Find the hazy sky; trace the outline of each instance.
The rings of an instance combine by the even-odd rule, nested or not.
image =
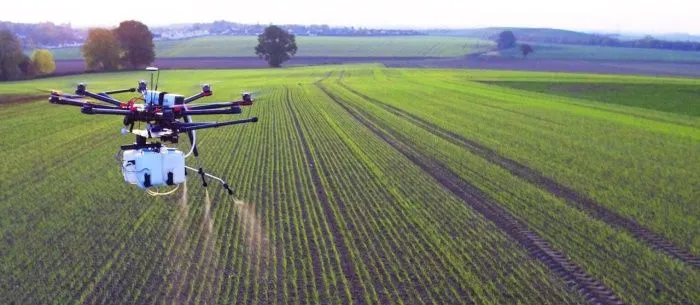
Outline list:
[[[7,0],[0,11],[0,21],[29,22],[51,21],[55,23],[71,23],[74,27],[97,26],[115,26],[120,21],[130,19],[138,20],[151,26],[168,24],[222,20],[245,23],[276,23],[319,24],[382,27],[470,27],[503,26],[549,27],[579,30],[595,30],[656,33],[665,32],[679,32],[700,34],[700,1],[696,0],[579,0],[575,1],[519,0],[486,0],[482,1],[450,0],[421,0],[415,1],[401,0],[358,0],[340,1],[318,0],[251,0],[245,1],[227,0],[167,1],[129,0],[107,1],[67,0],[45,1],[26,0],[18,1]]]

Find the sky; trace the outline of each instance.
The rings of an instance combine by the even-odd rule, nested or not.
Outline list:
[[[517,27],[545,27],[589,31],[601,31],[615,33],[679,33],[700,34],[700,0],[586,0],[582,1],[522,0],[518,1],[492,0],[477,1],[461,0],[352,0],[342,1],[320,0],[250,0],[246,1],[228,0],[200,0],[188,2],[181,1],[141,0],[100,1],[75,0],[45,1],[24,0],[12,2],[10,10],[5,3],[0,11],[0,20],[5,21],[31,23],[49,21],[56,23],[70,23],[73,27],[116,26],[122,20],[138,20],[150,26],[222,20],[244,23],[277,24],[327,24],[333,26],[354,26],[396,28],[466,28],[496,26]]]

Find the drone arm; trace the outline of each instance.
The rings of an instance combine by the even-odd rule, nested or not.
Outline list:
[[[102,92],[102,94],[108,94],[106,95],[112,94],[116,94],[130,92],[136,92],[136,88],[130,88],[126,89],[121,89],[109,91]]]
[[[82,90],[84,91],[76,91],[76,94],[90,97],[113,105],[118,107],[122,105],[123,103],[115,99],[105,95],[96,94],[88,91],[86,90]]]
[[[237,106],[247,106],[252,105],[252,102],[240,101],[236,101],[234,102],[214,103],[189,106],[188,109],[191,110],[196,110],[213,109],[230,107]]]
[[[132,114],[132,111],[124,109],[110,108],[104,109],[106,108],[93,108],[93,105],[84,105],[81,110],[82,113],[91,115],[94,114],[117,115],[128,115]]]
[[[120,109],[115,107],[104,105],[94,104],[62,96],[52,95],[49,99],[50,102],[55,104],[82,107],[88,107],[100,109]]]
[[[198,99],[212,95],[212,93],[209,89],[209,91],[202,91],[192,96],[188,97],[184,99],[184,103],[187,104],[192,102]]]
[[[251,117],[251,118],[239,120],[219,122],[210,122],[182,124],[182,123],[178,124],[177,127],[178,131],[182,132],[186,132],[199,129],[214,128],[224,126],[240,124],[256,122],[258,121],[257,117]]]
[[[184,110],[179,113],[183,116],[198,115],[204,115],[227,114],[239,114],[241,113],[241,109],[237,107],[233,107],[229,109],[210,109]]]

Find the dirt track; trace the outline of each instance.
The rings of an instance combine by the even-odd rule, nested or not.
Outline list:
[[[351,107],[320,84],[316,83],[319,88],[331,99],[348,112],[353,118],[366,127],[382,140],[402,154],[417,166],[430,175],[445,188],[484,217],[494,223],[506,234],[522,245],[534,259],[539,260],[554,273],[560,276],[567,285],[576,290],[591,304],[624,304],[613,292],[600,281],[587,274],[585,270],[570,260],[566,254],[556,251],[546,241],[533,231],[523,222],[518,220],[499,205],[491,201],[488,196],[477,188],[461,178],[440,162],[413,149],[407,140],[392,132],[390,128],[385,131],[378,127],[357,110]]]
[[[500,70],[510,70],[593,73],[610,74],[636,74],[640,75],[700,77],[700,63],[677,63],[654,61],[643,62],[639,61],[596,61],[574,60],[549,60],[506,58],[481,58],[468,56],[455,58],[415,57],[295,57],[288,61],[284,66],[299,66],[356,63],[380,63],[390,67],[435,68],[458,68]],[[166,58],[156,59],[154,65],[166,69],[225,69],[248,68],[267,68],[266,62],[256,57],[184,57],[180,58]],[[56,64],[56,75],[81,73],[86,70],[83,60],[58,60]]]
[[[694,267],[700,268],[700,260],[687,250],[678,246],[673,242],[645,227],[611,210],[582,194],[545,176],[530,168],[515,161],[499,155],[491,149],[457,134],[445,130],[416,116],[359,92],[340,82],[341,86],[359,96],[399,116],[404,118],[427,131],[456,145],[462,147],[479,156],[507,170],[512,174],[537,186],[564,200],[578,209],[597,219],[606,223],[611,226],[625,230],[638,239],[648,244],[653,248],[666,253],[666,254]]]

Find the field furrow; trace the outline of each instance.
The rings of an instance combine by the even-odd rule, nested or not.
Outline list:
[[[524,223],[519,221],[498,205],[490,201],[487,196],[475,187],[460,178],[443,165],[411,149],[399,140],[394,139],[388,134],[382,131],[333,95],[321,85],[319,86],[335,101],[341,105],[361,123],[424,170],[429,173],[441,184],[485,217],[496,224],[503,231],[519,242],[529,251],[530,255],[540,260],[554,272],[558,274],[566,284],[579,291],[590,304],[624,304],[615,294],[600,281],[587,274],[582,268],[567,258],[566,254],[556,251],[542,238]]]
[[[372,102],[409,121],[431,133],[466,149],[507,170],[512,174],[529,182],[535,184],[592,216],[612,226],[626,230],[633,236],[649,244],[654,248],[695,267],[700,267],[700,259],[687,250],[660,235],[628,218],[624,217],[589,198],[562,184],[542,174],[515,161],[497,154],[494,150],[458,134],[446,130],[417,116],[359,92],[342,83],[338,83],[344,88],[362,97],[368,102]]]
[[[0,198],[0,304],[514,304],[620,304],[641,305],[700,304],[698,210],[700,177],[700,121],[692,108],[700,81],[682,78],[499,71],[388,68],[377,64],[364,64],[246,70],[163,70],[161,86],[171,92],[197,91],[198,83],[212,83],[215,97],[192,105],[228,100],[245,91],[256,92],[255,102],[240,114],[195,116],[197,122],[259,117],[258,122],[196,131],[199,158],[186,158],[187,165],[225,179],[234,191],[231,196],[213,179],[205,189],[199,175],[191,172],[173,195],[153,197],[125,181],[114,155],[119,146],[133,142],[133,135],[119,135],[123,117],[83,115],[76,107],[48,106],[46,100],[0,104],[1,159]],[[40,88],[66,89],[89,78],[91,88],[127,87],[143,77],[141,71],[68,76],[0,84],[0,94],[30,94]],[[443,42],[423,47],[418,53],[445,53]],[[178,144],[165,144],[189,152],[189,143],[183,135]]]

